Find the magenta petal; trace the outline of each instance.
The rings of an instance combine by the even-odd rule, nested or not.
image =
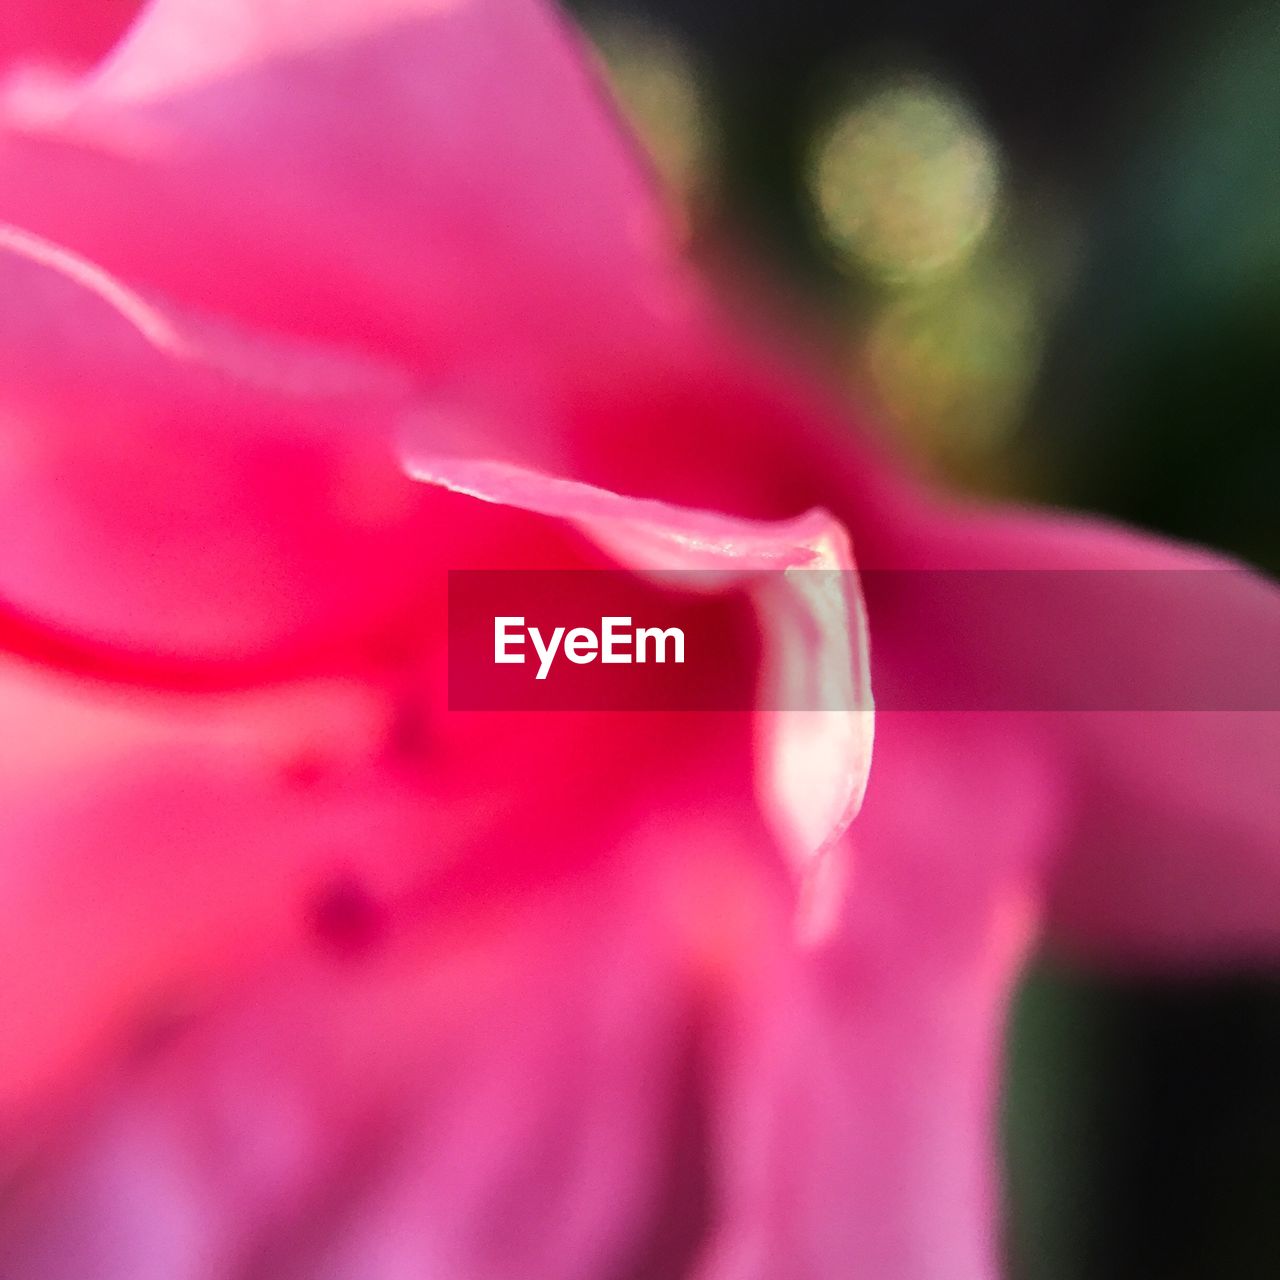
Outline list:
[[[376,674],[281,683],[251,692],[144,690],[69,677],[0,658],[0,900],[9,924],[0,937],[0,981],[7,1025],[0,1029],[0,1137],[36,1103],[94,1075],[189,1012],[200,1012],[247,968],[270,963],[302,940],[339,962],[377,951],[387,933],[427,926],[448,930],[472,914],[528,900],[536,918],[541,892],[613,861],[618,825],[669,814],[682,821],[714,802],[749,830],[751,850],[768,848],[782,903],[792,901],[751,799],[749,738],[740,724],[684,726],[679,737],[658,717],[639,732],[608,717],[515,715],[497,726],[491,716],[445,715],[430,686],[430,660]],[[643,780],[619,794],[618,777]]]
[[[996,1247],[990,1167],[999,1012],[1029,924],[1021,887],[1001,878],[1036,819],[1035,777],[995,740],[965,734],[963,745],[986,756],[994,783],[963,797],[990,834],[987,860],[970,869],[945,842],[920,842],[955,806],[955,788],[926,788],[908,808],[897,801],[938,774],[957,735],[919,735],[877,828],[837,941],[797,948],[770,839],[734,785],[656,787],[589,869],[504,904],[482,903],[442,921],[393,911],[383,943],[352,957],[279,944],[269,964],[246,972],[104,1077],[14,1185],[0,1213],[0,1269],[17,1280],[216,1280],[256,1268],[278,1280],[431,1274],[493,1280],[687,1275],[706,1280],[785,1276],[798,1280],[862,1274],[924,1280],[989,1278]],[[1008,784],[1030,783],[1026,810],[1007,810]]]
[[[722,1190],[721,1168],[708,1146],[719,1103],[715,1070],[739,1039],[719,1015],[724,985],[753,953],[786,935],[766,874],[768,836],[741,808],[685,789],[656,801],[593,872],[506,905],[440,924],[397,916],[383,946],[352,960],[281,946],[271,964],[228,987],[217,1004],[137,1053],[95,1089],[0,1205],[0,1271],[18,1280],[215,1280],[256,1273],[282,1280],[441,1275],[476,1280],[530,1280],[683,1274],[694,1261]]]
[[[394,228],[430,245],[430,221],[485,214],[489,232],[507,245],[592,274],[635,265],[638,254],[665,250],[665,217],[621,131],[615,128],[574,33],[548,5],[526,0],[315,0],[155,0],[108,63],[88,82],[82,112],[126,108],[148,115],[191,145],[224,145],[244,165],[255,159],[267,179],[286,155],[289,181],[321,184],[349,210],[383,218]]]
[[[761,703],[758,775],[761,798],[784,847],[805,879],[816,874],[823,854],[834,848],[861,804],[870,765],[874,723],[865,614],[847,535],[830,515],[817,509],[790,521],[754,521],[623,496],[576,481],[548,476],[503,463],[411,455],[407,468],[417,479],[489,502],[550,516],[568,522],[629,568],[654,575],[673,570],[699,570],[725,575],[726,586],[745,581],[755,598],[764,642]]]
[[[254,666],[296,655],[356,647],[405,612],[421,586],[405,565],[430,544],[423,493],[400,475],[390,441],[408,398],[403,380],[364,362],[195,320],[151,303],[76,254],[12,229],[0,229],[0,419],[0,595],[8,608],[93,646],[130,651],[164,665],[190,660]]]
[[[1027,754],[1014,726],[993,717],[884,714],[879,717],[876,768],[862,813],[847,837],[855,852],[852,886],[834,936],[816,949],[769,948],[740,990],[735,1026],[742,1036],[726,1069],[725,1196],[704,1280],[783,1276],[803,1280],[860,1275],[908,1280],[989,1280],[998,1274],[998,1192],[995,1184],[997,1088],[1004,1009],[1036,924],[1035,884],[1027,865],[1027,850],[1039,848],[1056,817],[1053,780],[1043,761]],[[968,772],[956,768],[957,758],[981,764]]]
[[[0,12],[0,67],[7,63],[46,64],[59,68],[76,69],[86,67],[104,55],[123,32],[141,5],[141,0],[7,0]]]
[[[10,103],[11,130],[0,150],[0,217],[74,249],[118,275],[179,300],[265,327],[377,349],[435,373],[477,363],[523,368],[523,347],[533,340],[545,352],[567,344],[569,330],[597,334],[607,313],[621,345],[621,315],[646,310],[673,291],[675,274],[664,218],[640,163],[611,119],[569,29],[533,0],[373,0],[359,5],[337,0],[158,0],[104,68],[43,113]]]
[[[177,695],[120,690],[40,672],[8,659],[0,662],[0,888],[6,925],[0,940],[0,987],[4,992],[5,1024],[0,1036],[0,1117],[10,1122],[32,1095],[56,1087],[165,1016],[169,1008],[200,1001],[243,963],[296,934],[310,898],[337,875],[356,874],[388,893],[440,861],[469,833],[438,797],[429,806],[381,764],[394,713],[390,694],[376,685],[347,680],[311,681],[251,694]]]
[[[1061,944],[1093,956],[1182,963],[1275,961],[1280,954],[1280,715],[1275,702],[1275,656],[1280,653],[1280,588],[1224,559],[1089,520],[1017,513],[977,516],[946,514],[912,522],[907,554],[915,564],[959,569],[1126,571],[1127,592],[1100,591],[1096,611],[1082,611],[1066,625],[1047,625],[1030,610],[962,619],[951,654],[902,660],[929,681],[965,680],[967,670],[989,674],[993,660],[1008,665],[1018,689],[1027,689],[1026,672],[1053,670],[1068,698],[1077,694],[1086,706],[1093,686],[1114,690],[1120,674],[1127,700],[1114,710],[1044,712],[1033,717],[1045,751],[1065,769],[1074,802],[1058,835],[1059,855],[1048,871],[1048,925]],[[1259,699],[1253,709],[1226,699],[1220,710],[1204,702],[1205,687],[1231,694],[1237,686]]]

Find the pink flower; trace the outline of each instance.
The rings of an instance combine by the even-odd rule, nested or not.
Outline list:
[[[11,61],[66,70],[89,66],[107,52],[124,31],[140,7],[140,0],[65,0],[57,4],[23,3],[7,6],[0,13],[0,59],[7,64]]]
[[[1096,959],[1186,965],[1273,960],[1280,931],[1276,711],[891,711],[880,716],[871,778],[869,680],[879,691],[984,688],[1049,670],[1070,691],[1123,663],[1138,707],[1175,706],[1189,655],[1212,667],[1241,635],[1275,653],[1280,617],[1275,589],[1208,556],[1073,518],[972,510],[919,491],[848,434],[837,410],[729,325],[676,261],[661,212],[555,16],[527,0],[157,0],[106,62],[72,85],[11,78],[0,139],[0,640],[0,902],[0,1128],[6,1156],[0,1273],[15,1280],[138,1280],[656,1277],[968,1280],[996,1272],[993,1094],[1005,1002],[1019,965],[1038,936]],[[763,643],[762,711],[744,715],[451,714],[444,703],[444,569],[596,563],[601,554],[629,568],[707,568],[752,590]],[[908,593],[866,621],[853,573],[835,605],[765,567],[853,567],[865,569],[1155,569],[1132,613],[1082,609],[1065,632],[1037,614],[986,604],[943,618]],[[841,683],[856,709],[846,715],[767,699],[768,681]]]

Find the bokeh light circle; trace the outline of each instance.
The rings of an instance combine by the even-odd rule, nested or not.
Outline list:
[[[997,147],[977,116],[959,95],[937,82],[923,77],[900,77],[882,83],[837,110],[816,141],[809,172],[811,193],[825,235],[843,259],[887,281],[911,281],[938,273],[966,259],[990,224],[997,205],[1000,169]]]
[[[941,464],[987,456],[1000,447],[1020,419],[1036,375],[1044,339],[1035,286],[1024,270],[972,269],[933,287],[904,291],[883,309],[865,337],[864,368],[878,397],[906,441]]]

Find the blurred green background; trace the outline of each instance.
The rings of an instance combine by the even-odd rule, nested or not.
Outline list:
[[[692,250],[709,263],[753,264],[761,292],[820,320],[831,359],[874,424],[948,484],[1092,509],[1228,550],[1274,573],[1280,570],[1280,387],[1280,11],[1262,5],[1052,0],[1031,5],[1005,0],[659,0],[617,7],[580,0],[574,7],[596,40],[618,94],[685,215]],[[1280,983],[1261,976],[1178,982],[1108,980],[1043,964],[1027,977],[1012,1024],[1006,1110],[1010,1273],[1025,1280],[1273,1280],[1280,1278]]]

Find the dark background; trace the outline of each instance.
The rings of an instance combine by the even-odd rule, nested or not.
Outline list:
[[[1027,0],[661,0],[610,8],[582,0],[575,6],[597,36],[624,100],[688,212],[694,249],[713,261],[731,244],[741,260],[770,264],[769,290],[822,317],[835,361],[874,421],[925,466],[957,486],[1089,508],[1225,549],[1273,572],[1280,570],[1280,435],[1276,417],[1280,282],[1280,14],[1258,5]],[[1125,980],[1067,971],[1046,961],[1028,977],[1013,1021],[1006,1126],[1012,1271],[1026,1280],[1270,1280],[1280,1276],[1280,983],[1255,975],[1190,982]],[[906,281],[888,279],[834,244],[814,197],[815,149],[843,106],[869,100],[887,84],[924,84],[961,106],[999,157],[999,191],[989,227],[952,264]]]

